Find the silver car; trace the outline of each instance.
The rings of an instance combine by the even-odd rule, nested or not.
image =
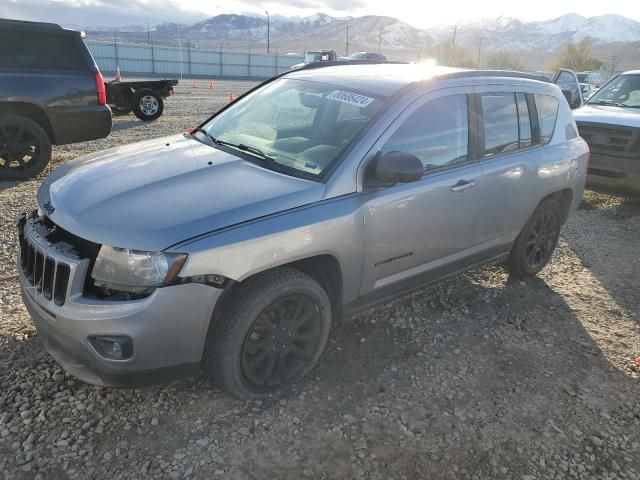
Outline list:
[[[579,135],[568,103],[557,85],[522,74],[458,70],[418,65],[344,65],[299,69],[268,81],[233,102],[190,133],[115,148],[77,159],[58,168],[44,181],[37,195],[39,209],[18,219],[20,246],[19,271],[24,300],[46,349],[67,371],[87,382],[111,386],[143,385],[194,373],[203,365],[223,389],[243,398],[267,394],[302,378],[319,360],[334,321],[440,279],[486,264],[501,261],[519,278],[537,274],[551,258],[562,225],[575,210],[583,194],[589,151]]]

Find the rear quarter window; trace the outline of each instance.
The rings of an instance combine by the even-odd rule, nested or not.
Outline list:
[[[556,123],[559,105],[558,99],[552,96],[540,94],[534,94],[535,103],[539,121],[540,131],[540,144],[547,144],[552,138]]]
[[[48,70],[67,71],[87,71],[89,66],[75,38],[68,34],[43,33],[39,32],[30,33],[8,30],[0,31],[0,69]]]

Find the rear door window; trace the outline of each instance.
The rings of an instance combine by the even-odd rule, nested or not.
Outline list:
[[[540,127],[540,144],[546,144],[551,140],[556,123],[559,104],[558,99],[552,96],[540,94],[534,94],[535,103]]]
[[[74,38],[68,34],[60,34],[37,32],[30,33],[4,30],[0,32],[0,69],[7,69],[81,71],[89,70],[87,62]]]
[[[518,112],[514,93],[490,93],[481,95],[481,103],[484,122],[484,156],[486,157],[517,150],[519,147],[519,127]]]

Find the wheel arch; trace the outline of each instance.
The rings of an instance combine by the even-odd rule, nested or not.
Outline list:
[[[222,315],[237,290],[250,279],[265,272],[282,268],[292,268],[300,271],[308,275],[318,282],[328,295],[331,302],[333,321],[338,323],[343,313],[343,285],[342,268],[338,259],[330,254],[318,254],[256,272],[238,282],[228,281],[224,291],[215,305],[209,327],[209,334],[213,331],[213,327]]]
[[[568,220],[571,209],[573,202],[573,189],[569,188],[567,188],[551,193],[542,199],[540,203],[548,199],[553,199],[557,201],[560,205],[561,209],[561,223],[564,224]]]
[[[27,117],[35,122],[43,128],[47,134],[52,144],[56,143],[55,135],[49,118],[46,112],[39,106],[32,103],[15,101],[8,102],[0,102],[0,113],[7,115],[17,115]]]

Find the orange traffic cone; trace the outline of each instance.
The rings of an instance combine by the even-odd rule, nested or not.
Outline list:
[[[214,81],[212,80],[210,80],[209,84],[209,88],[212,90],[214,90]]]
[[[119,65],[117,65],[116,68],[116,74],[115,79],[116,81],[120,81],[122,80],[121,73]]]
[[[235,99],[233,93],[231,93],[229,97],[229,101],[230,103],[234,101]]]
[[[192,88],[198,88],[196,80],[194,79],[192,82]]]

